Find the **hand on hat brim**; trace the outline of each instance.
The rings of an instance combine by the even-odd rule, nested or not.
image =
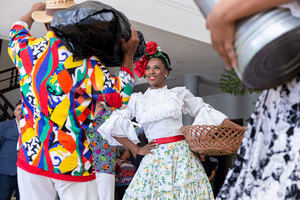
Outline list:
[[[33,19],[34,20],[41,23],[50,23],[52,21],[53,17],[46,14],[46,11],[36,11],[32,13],[31,16]]]

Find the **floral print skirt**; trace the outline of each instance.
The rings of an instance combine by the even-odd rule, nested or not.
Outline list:
[[[157,149],[152,150],[153,154],[149,154],[144,157],[139,168],[125,194],[123,200],[140,200],[158,199],[191,200],[209,200],[214,199],[210,184],[200,161],[191,151],[186,141],[182,140],[183,141],[159,145]]]

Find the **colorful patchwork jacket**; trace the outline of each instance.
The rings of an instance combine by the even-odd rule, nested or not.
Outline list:
[[[111,75],[108,69],[103,65],[99,59],[94,56],[78,61],[74,61],[72,54],[68,51],[59,38],[50,30],[44,38],[35,38],[31,36],[27,24],[23,22],[16,22],[10,31],[10,41],[8,49],[9,54],[19,72],[21,96],[23,103],[22,110],[24,118],[21,121],[21,132],[19,140],[20,147],[19,152],[17,166],[28,172],[62,180],[83,182],[95,179],[93,167],[93,162],[92,153],[87,141],[85,134],[89,129],[94,117],[94,108],[96,101],[102,101],[112,107],[118,108],[127,103],[131,94],[134,81],[132,72],[127,68],[122,67],[118,77]]]

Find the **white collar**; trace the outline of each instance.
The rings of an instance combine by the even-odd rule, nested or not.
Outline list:
[[[167,90],[168,89],[166,84],[164,87],[156,89],[152,89],[149,87],[144,94],[151,94],[156,93]]]

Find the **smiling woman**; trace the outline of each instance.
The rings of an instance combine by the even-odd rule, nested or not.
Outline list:
[[[165,79],[168,75],[170,70],[170,60],[167,54],[162,52],[155,42],[147,43],[146,53],[140,62],[136,63],[135,72],[147,78],[150,87],[144,94],[136,93],[132,95],[126,109],[122,110],[116,110],[111,116],[98,130],[108,141],[112,145],[118,145],[122,144],[135,154],[145,155],[136,173],[125,194],[123,199],[181,199],[185,200],[194,199],[204,199],[209,200],[214,199],[210,184],[203,168],[199,160],[189,148],[188,144],[180,131],[182,124],[182,113],[189,114],[196,118],[194,124],[212,124],[216,125],[225,124],[237,125],[228,120],[224,114],[214,109],[203,101],[200,97],[193,96],[191,92],[183,87],[177,87],[172,89],[168,89],[165,83]],[[139,142],[133,126],[130,121],[134,118],[142,125],[149,144],[143,147],[139,147],[132,142]]]

